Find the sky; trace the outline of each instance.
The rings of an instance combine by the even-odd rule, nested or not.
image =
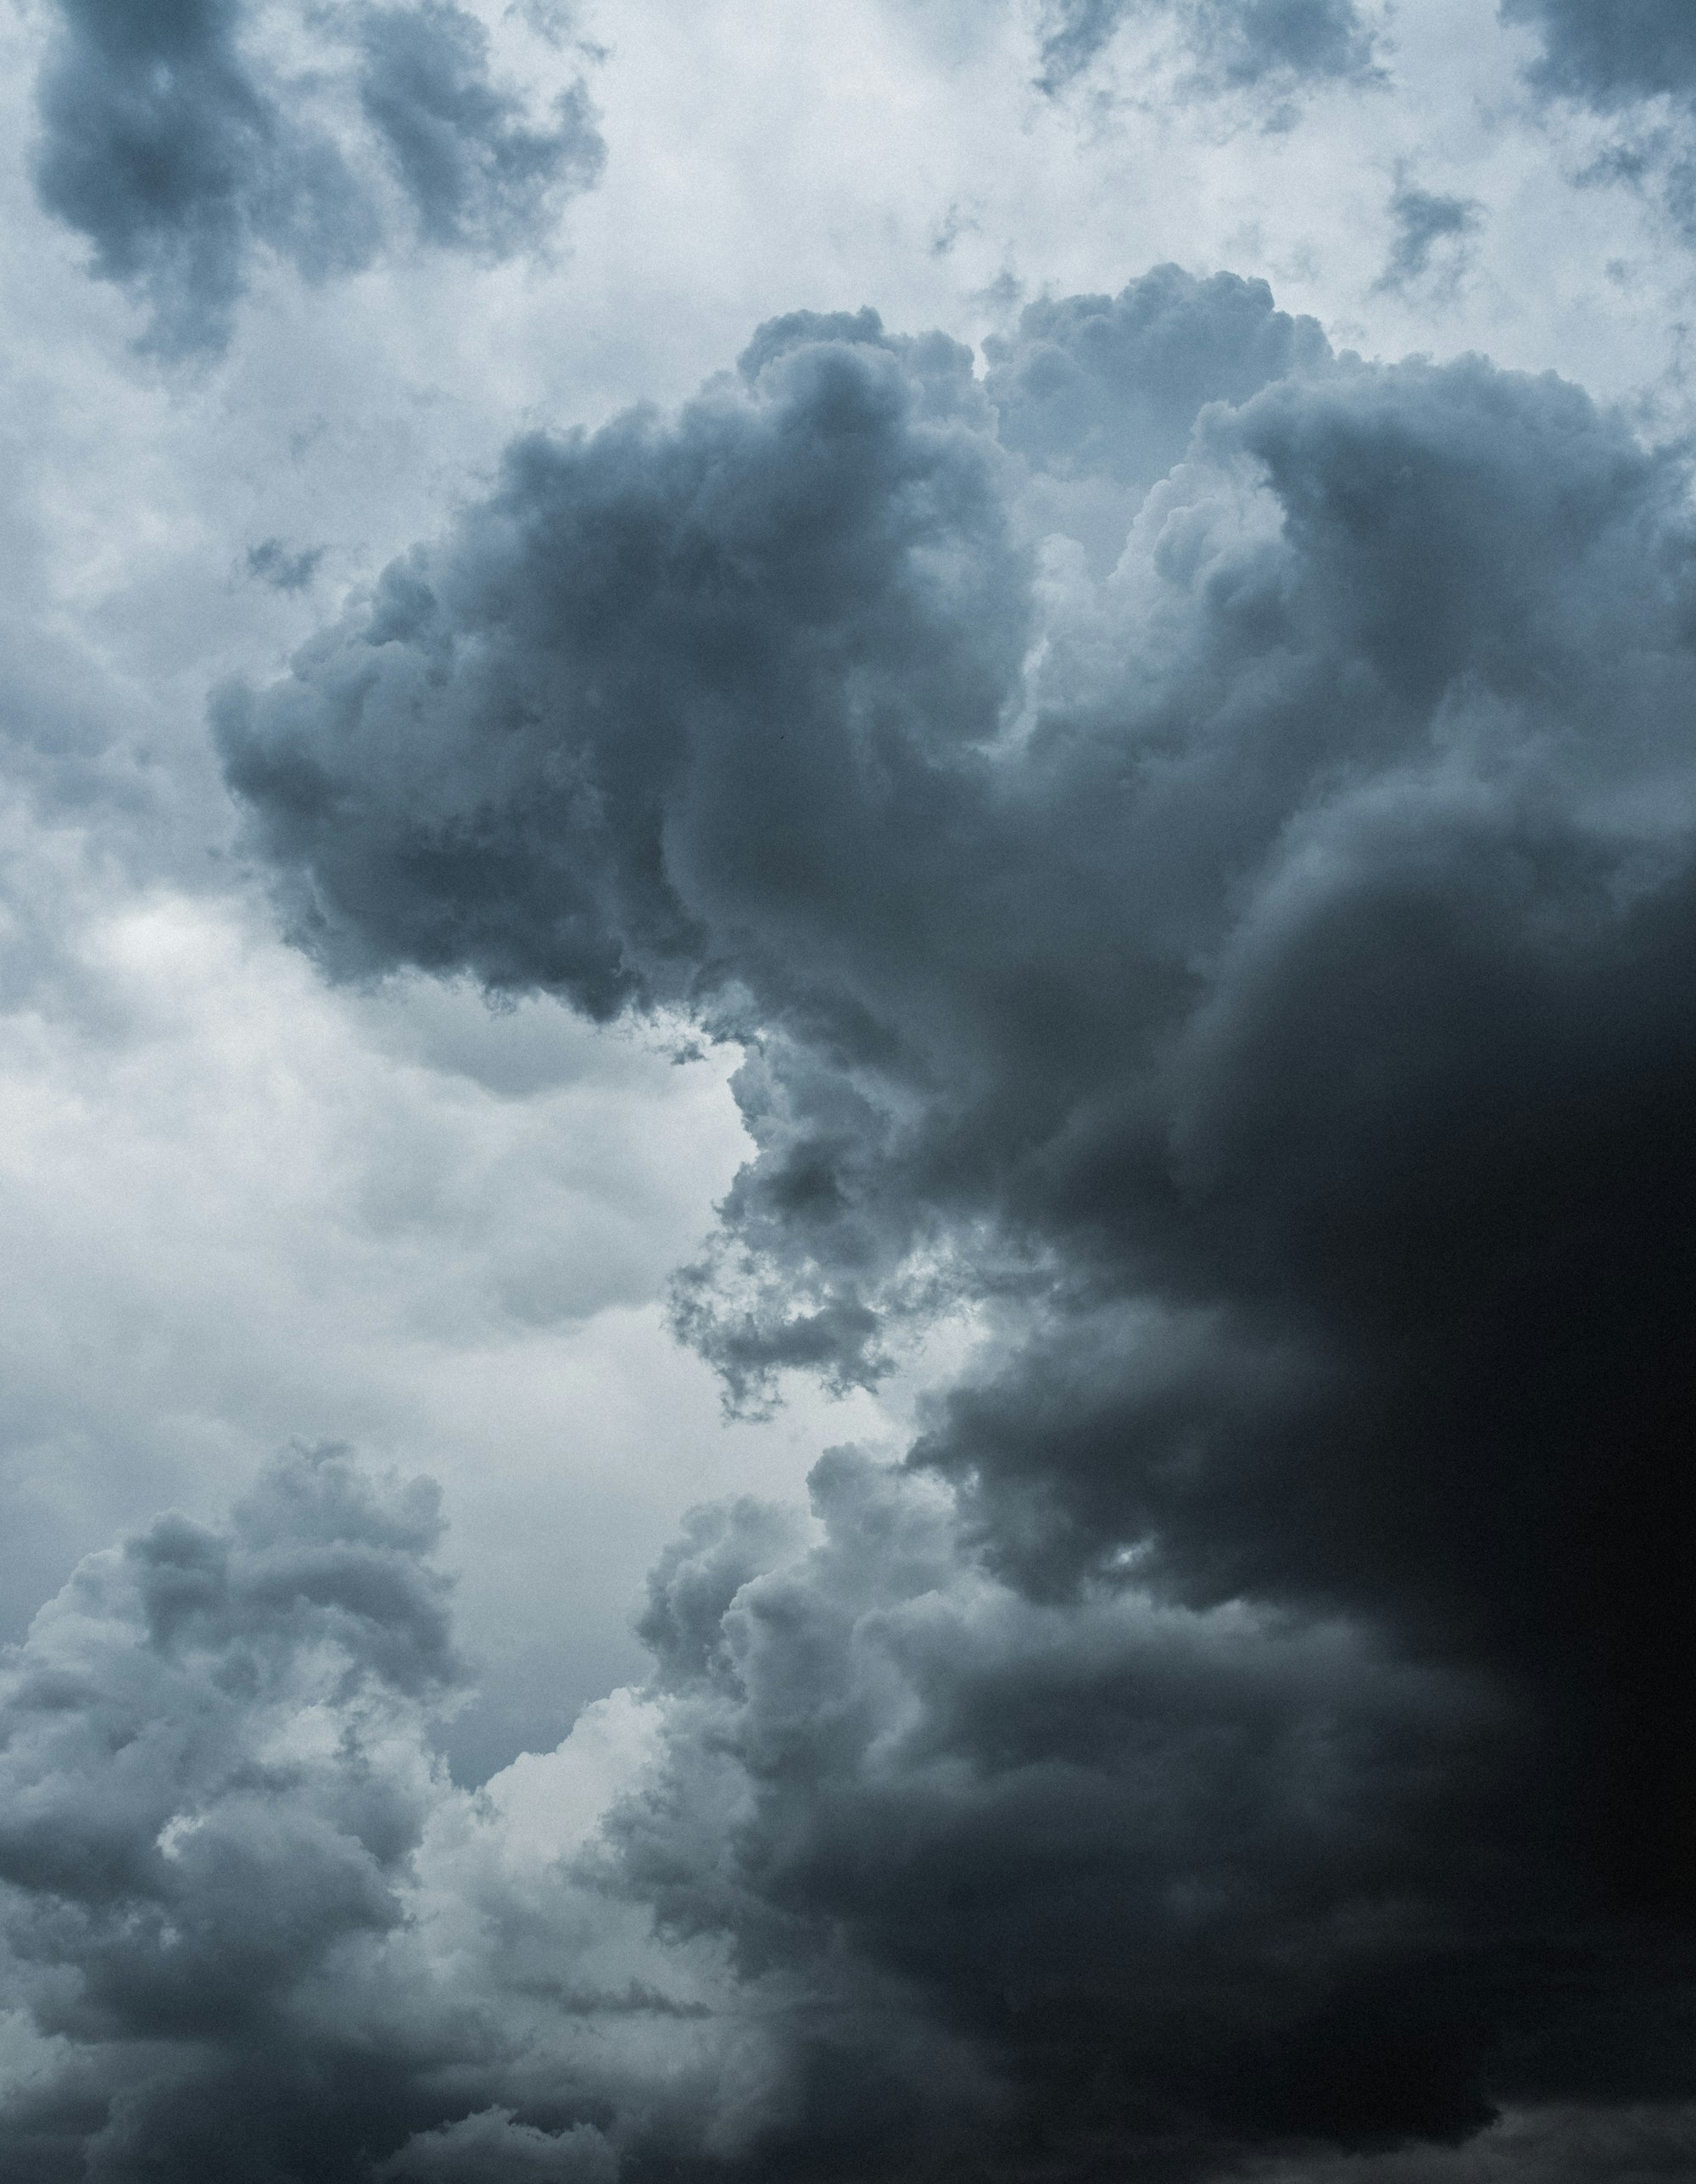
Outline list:
[[[0,16],[0,2175],[29,2184],[1655,2184],[1696,2168],[1696,1503],[1688,1453],[1696,1261],[1696,15],[1660,0],[30,0]]]

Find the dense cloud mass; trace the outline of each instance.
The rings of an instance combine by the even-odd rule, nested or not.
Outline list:
[[[768,1516],[705,1515],[655,1582],[658,1769],[614,1814],[605,1871],[678,1945],[728,1947],[742,1999],[777,1981],[780,2049],[740,2149],[784,2175],[962,2172],[1215,2175],[1250,2155],[1349,2162],[1564,2104],[1621,2176],[1632,2143],[1692,2148],[1693,2042],[1690,1399],[1696,786],[1692,778],[1693,533],[1688,472],[1570,385],[1462,361],[1364,365],[1248,283],[1161,270],[1121,294],[1038,304],[978,377],[952,342],[890,337],[873,315],[781,319],[683,410],[516,445],[494,494],[391,569],[266,692],[226,691],[217,733],[295,935],[339,977],[411,967],[558,994],[599,1020],[663,1008],[745,1047],[737,1093],[754,1146],[677,1317],[745,1402],[792,1367],[869,1382],[931,1314],[968,1310],[994,1336],[894,1472],[842,1454],[814,1476],[823,1538],[784,1550]],[[1508,2120],[1459,2155],[1388,2175],[1559,2175],[1549,2131]]]
[[[1157,13],[1170,14],[1191,57],[1196,88],[1236,90],[1269,86],[1279,91],[1333,80],[1366,80],[1374,71],[1376,42],[1371,25],[1354,0],[1054,0],[1048,12],[1042,47],[1043,86],[1054,91],[1078,76],[1105,48],[1121,24]]]
[[[247,0],[174,0],[139,8],[125,0],[55,0],[54,27],[38,85],[37,188],[42,204],[89,241],[95,273],[136,291],[150,309],[149,345],[168,354],[221,346],[256,251],[270,251],[314,281],[365,266],[407,220],[424,242],[496,256],[546,241],[561,199],[594,181],[604,155],[582,81],[559,95],[545,126],[531,122],[522,98],[492,75],[488,34],[478,18],[449,0],[305,12],[299,25]],[[302,28],[325,39],[309,69],[276,44]],[[337,92],[352,92],[356,112],[343,113]]]
[[[601,2184],[629,2177],[1117,2174],[1128,2156],[1157,2177],[1256,2174],[1275,2148],[1268,2184],[1545,2184],[1681,2175],[1692,2144],[1690,2111],[1663,2098],[1604,2105],[1627,2081],[1652,2088],[1678,2037],[1644,1987],[1641,1944],[1573,1991],[1574,1936],[1542,1921],[1499,1830],[1522,1741],[1503,1695],[1456,1669],[1399,1660],[1358,1624],[1229,1606],[1194,1613],[1121,1585],[1069,1603],[1032,1602],[985,1568],[941,1483],[842,1450],[814,1470],[815,1529],[751,1502],[696,1512],[654,1574],[641,1629],[656,1663],[650,1685],[594,1707],[557,1753],[526,1756],[474,1797],[452,1787],[428,1736],[455,1680],[427,1489],[368,1478],[333,1450],[284,1457],[225,1529],[168,1517],[83,1567],[9,1662],[0,1713],[7,1828],[0,1844],[0,1923],[14,2003],[0,2153],[20,2180],[285,2179],[309,2184]],[[1570,2097],[1492,2119],[1491,2094],[1522,2039]]]

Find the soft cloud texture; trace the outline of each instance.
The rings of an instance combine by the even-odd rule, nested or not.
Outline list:
[[[617,2164],[594,2121],[661,2130],[669,2075],[700,2076],[690,2031],[709,2019],[710,1952],[656,1953],[637,1918],[560,1868],[644,1741],[633,1708],[596,1708],[533,1784],[500,1779],[478,1800],[453,1789],[427,1736],[455,1680],[442,1580],[425,1559],[438,1532],[432,1488],[364,1475],[335,1450],[283,1457],[221,1528],[169,1516],[82,1567],[7,1664],[0,1904],[10,1992],[33,2020],[8,2074],[0,2135],[8,2176],[215,2179],[568,2179],[604,2184]]]
[[[1439,284],[1452,287],[1465,263],[1468,239],[1481,224],[1481,209],[1476,202],[1422,189],[1404,174],[1399,176],[1388,205],[1394,234],[1385,268],[1377,284],[1384,289],[1402,288],[1434,275]]]
[[[148,345],[167,354],[221,347],[256,252],[271,252],[314,281],[369,265],[395,226],[389,200],[396,193],[424,242],[493,256],[548,242],[561,201],[596,180],[604,153],[581,79],[560,94],[544,125],[532,123],[521,95],[491,76],[488,35],[481,20],[449,0],[304,12],[298,25],[244,0],[176,0],[138,8],[122,0],[60,0],[38,88],[37,187],[43,206],[89,241],[95,274],[135,291],[149,306]],[[352,136],[332,96],[338,76],[349,79],[366,126],[366,142]],[[310,60],[266,49],[266,35],[321,36]]]
[[[326,2020],[349,1964],[404,1917],[398,1889],[431,1800],[431,1767],[419,1739],[420,1710],[439,1696],[453,1673],[442,1586],[421,1563],[437,1532],[432,1493],[373,1490],[337,1455],[324,1451],[276,1467],[224,1533],[166,1517],[120,1549],[92,1559],[39,1618],[7,1675],[1,1875],[6,1883],[7,1937],[53,2058],[88,2058],[44,2073],[13,2124],[17,2175],[83,2174],[83,2145],[99,2175],[131,2176],[170,2151],[180,2174],[263,2175],[266,2138],[282,2138],[289,2165],[346,2163],[325,2137],[339,2127],[299,2097],[312,2074],[349,2068]]]
[[[1057,90],[1088,68],[1124,24],[1147,16],[1169,16],[1191,59],[1193,89],[1218,92],[1269,88],[1282,93],[1330,81],[1367,81],[1374,73],[1375,41],[1371,18],[1354,0],[1055,0],[1048,10],[1041,50],[1044,88]]]
[[[1538,80],[1551,90],[1608,106],[1664,93],[1683,94],[1696,86],[1696,24],[1679,0],[1502,0],[1501,13],[1507,22],[1528,25],[1539,32],[1543,46]]]

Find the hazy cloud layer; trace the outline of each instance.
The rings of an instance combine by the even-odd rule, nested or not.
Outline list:
[[[595,181],[604,153],[582,81],[560,93],[544,124],[531,120],[525,98],[492,73],[489,35],[479,19],[448,0],[287,13],[244,0],[172,0],[137,8],[127,0],[57,0],[37,91],[36,187],[42,205],[88,240],[94,273],[137,292],[150,310],[148,345],[168,354],[220,347],[257,253],[270,252],[314,281],[365,266],[410,229],[423,242],[495,257],[549,242],[561,200]],[[311,44],[310,61],[288,43],[304,36]]]
[[[661,1580],[649,1624],[667,1694],[661,1777],[617,1820],[618,1874],[672,1933],[733,1946],[742,1977],[801,1992],[756,2143],[792,2176],[933,2158],[1117,2169],[1130,2153],[1199,2176],[1247,2150],[1464,2137],[1503,2103],[1676,2103],[1692,2092],[1687,1557],[1692,944],[1696,939],[1688,475],[1570,385],[1464,361],[1365,366],[1275,311],[1264,287],[1161,271],[1120,296],[1038,306],[978,382],[953,343],[889,337],[872,315],[779,320],[682,412],[516,446],[494,495],[399,563],[268,692],[223,694],[218,735],[297,935],[340,976],[412,966],[558,993],[594,1017],[675,1006],[747,1049],[737,1092],[755,1146],[678,1318],[745,1400],[787,1366],[872,1379],[912,1321],[966,1304],[997,1334],[894,1476],[835,1458],[817,1477],[827,1542],[760,1578],[767,1531],[706,1518]]]
[[[1376,42],[1369,16],[1353,0],[1053,0],[1046,16],[1041,50],[1044,88],[1056,91],[1089,68],[1123,24],[1150,17],[1169,16],[1191,59],[1193,88],[1215,91],[1269,88],[1282,92],[1330,81],[1364,81],[1374,73]]]

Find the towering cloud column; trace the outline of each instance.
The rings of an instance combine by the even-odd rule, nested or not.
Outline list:
[[[870,1382],[928,1313],[968,1303],[991,1331],[897,1472],[834,1457],[816,1477],[826,1543],[785,1558],[717,1519],[663,1577],[653,1614],[669,1700],[661,1774],[616,1822],[617,1870],[672,1932],[720,1938],[749,1982],[789,1981],[795,2041],[763,2127],[792,2172],[902,2161],[844,2086],[885,2086],[900,2145],[1015,2172],[1145,2153],[1198,2176],[1248,2150],[1464,2135],[1503,2102],[1687,2097],[1692,1871],[1690,1300],[1696,1292],[1696,802],[1689,476],[1570,386],[1466,361],[1366,367],[1275,310],[1264,287],[1165,270],[1124,292],[1035,308],[981,381],[951,342],[890,337],[872,316],[781,320],[681,413],[515,447],[499,488],[306,648],[283,683],[220,698],[217,733],[292,929],[335,976],[413,967],[557,994],[595,1017],[665,1010],[744,1046],[739,1095],[755,1148],[677,1311],[738,1401],[767,1401],[786,1369]]]

